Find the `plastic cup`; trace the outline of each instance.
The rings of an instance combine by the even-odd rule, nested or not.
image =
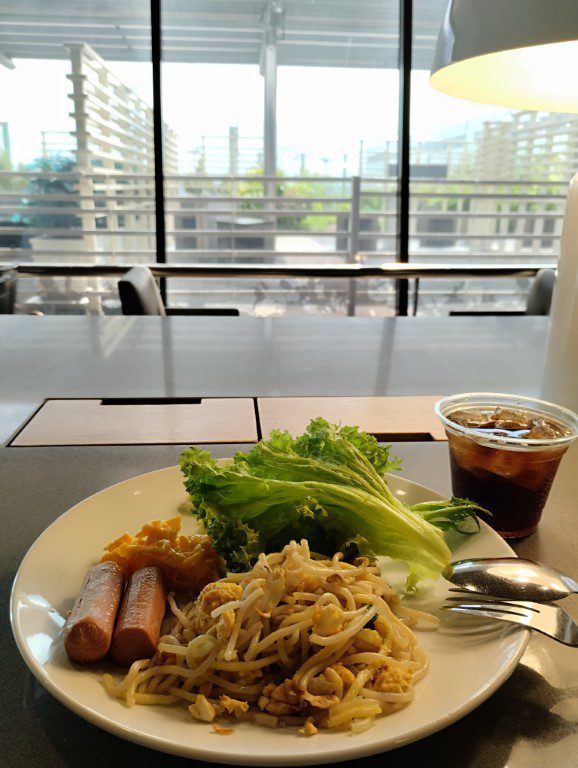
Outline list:
[[[528,536],[536,530],[559,464],[568,447],[578,436],[578,416],[570,410],[548,402],[522,396],[488,393],[465,393],[444,398],[436,404],[435,411],[444,426],[449,445],[453,495],[472,500],[491,512],[491,516],[480,514],[482,518],[504,538],[513,539]],[[512,435],[506,430],[499,434],[457,424],[450,418],[459,411],[479,411],[490,412],[499,407],[511,411],[521,411],[559,426],[567,433],[559,437],[531,439]]]

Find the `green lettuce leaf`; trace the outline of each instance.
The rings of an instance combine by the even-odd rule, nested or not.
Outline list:
[[[244,570],[252,566],[260,552],[278,551],[291,540],[307,539],[312,550],[327,556],[341,550],[350,555],[360,553],[369,556],[385,555],[407,562],[410,568],[409,587],[424,578],[435,578],[450,561],[450,551],[444,539],[443,531],[463,524],[465,518],[475,518],[476,506],[462,500],[451,500],[410,508],[392,493],[382,475],[386,471],[399,468],[399,461],[389,457],[389,446],[380,446],[374,437],[349,426],[337,427],[318,417],[310,423],[303,435],[293,439],[288,432],[273,431],[269,439],[258,443],[247,454],[239,453],[225,466],[219,465],[207,451],[192,447],[182,454],[181,467],[192,503],[193,513],[203,522],[216,548],[231,570]]]

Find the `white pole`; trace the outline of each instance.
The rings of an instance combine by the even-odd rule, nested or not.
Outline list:
[[[570,183],[562,234],[560,256],[550,318],[550,324],[547,343],[542,391],[542,398],[578,411],[578,173]]]

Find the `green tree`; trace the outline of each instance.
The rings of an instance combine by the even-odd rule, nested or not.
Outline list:
[[[53,158],[43,158],[34,162],[31,170],[37,171],[39,175],[31,179],[25,192],[23,201],[26,211],[23,217],[23,222],[28,226],[45,230],[56,229],[75,229],[80,227],[80,219],[73,212],[79,205],[75,180],[58,178],[50,175],[52,173],[66,173],[74,170],[74,161],[63,156]],[[47,208],[63,208],[63,214],[36,212],[34,208]],[[71,200],[49,200],[51,196],[70,196]],[[42,198],[27,198],[26,195],[41,195]]]
[[[20,194],[26,186],[25,178],[21,176],[4,175],[12,172],[15,170],[7,152],[3,151],[0,154],[0,193],[4,194],[13,195],[15,199],[12,204],[17,202]],[[25,237],[18,233],[5,234],[0,231],[0,247],[5,248],[19,248],[26,247],[27,241]],[[21,218],[17,215],[7,213],[4,217],[0,217],[0,228],[7,228],[17,226],[21,223]],[[16,170],[21,171],[23,166],[21,164]]]
[[[287,201],[286,205],[282,202],[283,207],[289,208],[296,213],[290,215],[277,217],[277,221],[279,229],[301,231],[331,231],[335,226],[336,216],[330,214],[318,216],[307,215],[312,213],[326,210],[328,206],[322,198],[336,195],[329,184],[315,180],[314,176],[296,182],[284,180],[283,174],[278,171],[279,180],[276,184],[276,195],[283,201]],[[241,203],[241,209],[266,212],[262,198],[264,192],[264,185],[262,181],[249,179],[238,184],[237,192],[239,196],[248,199]],[[335,212],[348,211],[348,202],[333,204]],[[250,174],[257,177],[263,175],[263,168],[255,168]],[[305,198],[319,198],[319,201],[309,202],[301,200]]]
[[[22,171],[23,167],[21,164],[15,169],[7,152],[2,150],[0,153],[0,192],[11,193],[18,193],[23,191],[26,185],[26,181],[23,177],[9,176],[4,176],[5,173],[9,173],[15,170]]]

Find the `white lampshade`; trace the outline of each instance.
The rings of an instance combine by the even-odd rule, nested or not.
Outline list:
[[[446,94],[480,102],[514,108],[578,114],[578,0],[451,0],[439,36],[430,81],[431,85]],[[578,411],[578,173],[572,181],[567,201],[555,290],[552,305],[541,394],[543,398],[557,402]]]
[[[439,36],[430,78],[431,86],[447,94],[474,101],[520,109],[528,109],[567,113],[578,113],[578,0],[451,0]]]

